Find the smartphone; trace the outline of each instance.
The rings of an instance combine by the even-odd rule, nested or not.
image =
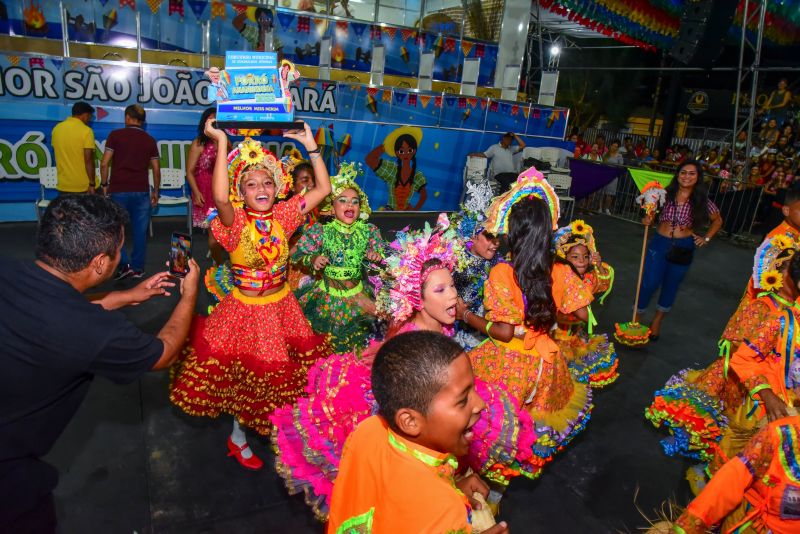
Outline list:
[[[173,275],[179,277],[183,277],[187,275],[189,271],[189,261],[191,258],[191,236],[177,232],[173,232],[171,238],[169,262],[169,272]]]

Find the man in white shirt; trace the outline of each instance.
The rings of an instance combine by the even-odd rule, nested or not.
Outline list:
[[[514,160],[514,156],[522,151],[526,145],[516,134],[510,132],[503,135],[499,143],[492,145],[484,152],[480,152],[469,154],[473,157],[483,157],[491,159],[490,176],[494,178],[501,186],[500,193],[507,191],[514,182],[518,176],[519,170],[517,165]],[[517,147],[511,147],[512,141],[516,141]]]

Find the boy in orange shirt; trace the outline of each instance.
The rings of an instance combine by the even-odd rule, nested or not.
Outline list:
[[[415,331],[398,335],[385,343],[377,353],[372,369],[372,387],[380,412],[361,423],[346,442],[332,496],[327,533],[332,534],[357,532],[361,534],[405,532],[424,533],[472,533],[473,508],[480,509],[480,504],[468,497],[477,492],[486,497],[489,489],[479,477],[473,474],[456,482],[457,457],[466,455],[472,435],[472,429],[485,405],[474,390],[474,379],[470,362],[462,347],[444,335],[428,331]],[[483,532],[487,534],[508,534],[507,525],[502,522]]]

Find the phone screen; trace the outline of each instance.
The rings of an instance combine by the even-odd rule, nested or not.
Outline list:
[[[174,232],[171,237],[169,267],[170,273],[176,276],[183,277],[189,272],[189,261],[191,257],[191,236],[182,233]]]

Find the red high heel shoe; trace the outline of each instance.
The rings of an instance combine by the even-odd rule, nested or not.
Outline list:
[[[250,446],[246,443],[241,446],[235,444],[229,436],[227,443],[229,451],[228,456],[234,456],[241,466],[247,469],[256,471],[263,468],[263,461],[254,454],[249,458],[244,458],[241,453]]]

